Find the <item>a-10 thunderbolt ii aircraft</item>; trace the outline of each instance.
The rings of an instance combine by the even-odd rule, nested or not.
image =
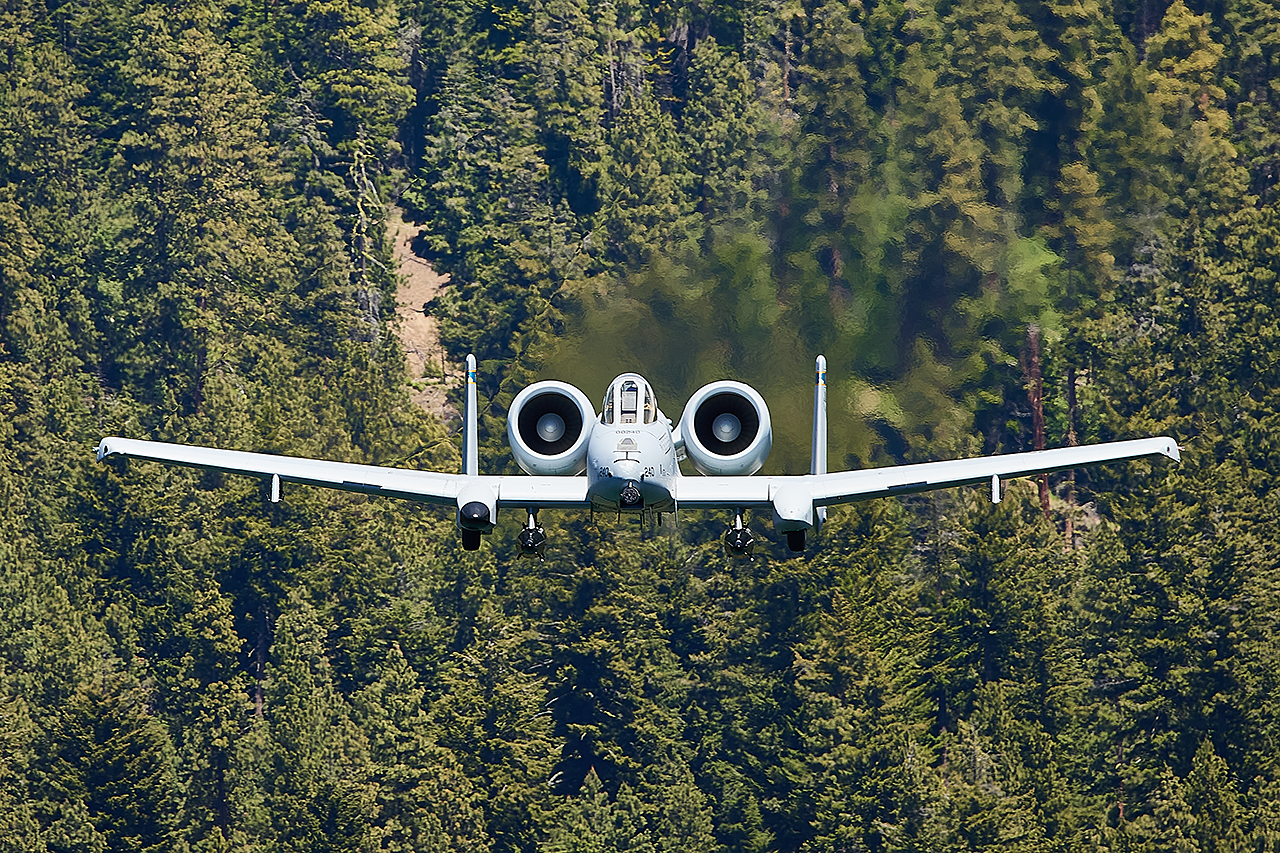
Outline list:
[[[108,437],[96,448],[97,458],[129,457],[270,479],[270,500],[279,502],[282,483],[298,483],[454,506],[463,548],[476,551],[482,534],[492,533],[500,508],[524,510],[527,523],[517,539],[523,554],[543,556],[547,538],[536,517],[540,510],[582,508],[652,517],[685,509],[726,509],[735,517],[724,538],[731,555],[751,555],[755,539],[743,522],[744,510],[769,511],[792,552],[804,551],[807,533],[820,530],[828,506],[872,498],[971,484],[990,484],[992,502],[1000,501],[1000,480],[1146,456],[1181,457],[1175,440],[1161,437],[967,459],[827,473],[826,364],[822,355],[816,359],[811,471],[806,475],[752,477],[765,462],[773,441],[768,407],[759,393],[740,381],[716,381],[691,396],[676,427],[659,409],[650,384],[637,373],[624,373],[610,383],[598,413],[580,389],[560,381],[540,381],[520,391],[509,408],[507,430],[513,456],[528,476],[481,475],[478,468],[476,358],[468,356],[462,470],[458,475]],[[686,459],[701,476],[683,476],[678,463]]]

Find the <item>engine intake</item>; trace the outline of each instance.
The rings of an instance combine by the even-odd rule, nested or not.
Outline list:
[[[698,472],[707,475],[745,475],[754,473],[764,464],[771,448],[771,423],[768,408],[761,395],[749,386],[736,381],[720,381],[704,386],[692,396],[686,406],[678,428],[677,442],[683,446],[686,455]]]
[[[559,381],[543,381],[527,387],[517,395],[508,412],[507,428],[509,443],[516,461],[525,472],[535,475],[576,475],[585,470],[587,443],[595,416],[590,400],[578,388]]]

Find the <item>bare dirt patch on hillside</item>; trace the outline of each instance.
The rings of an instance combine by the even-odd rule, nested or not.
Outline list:
[[[425,314],[424,307],[448,281],[448,276],[438,274],[427,261],[414,253],[412,244],[420,229],[403,218],[403,210],[393,206],[388,213],[388,230],[392,236],[394,257],[402,278],[397,294],[397,313],[400,321],[399,335],[405,354],[407,371],[410,378],[412,402],[446,421],[458,419],[459,414],[447,400],[448,391],[462,382],[463,368],[459,365],[450,363],[439,341],[437,320]]]

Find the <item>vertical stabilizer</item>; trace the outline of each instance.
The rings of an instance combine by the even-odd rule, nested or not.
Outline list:
[[[825,356],[818,355],[815,364],[815,380],[812,445],[811,450],[811,474],[826,474],[828,469],[827,408],[827,366]],[[827,507],[816,507],[814,522],[815,530],[820,529],[827,516]]]
[[[824,356],[818,355],[815,365],[815,381],[811,459],[811,474],[827,474],[827,411],[826,394],[827,390],[826,375],[826,361]]]
[[[466,399],[463,430],[463,474],[470,476],[478,475],[477,372],[477,363],[474,354],[469,354],[466,361]]]

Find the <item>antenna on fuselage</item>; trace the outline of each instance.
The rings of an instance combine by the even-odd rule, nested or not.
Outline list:
[[[466,361],[466,398],[463,429],[463,475],[478,476],[477,374],[477,363],[474,354],[468,354]]]

